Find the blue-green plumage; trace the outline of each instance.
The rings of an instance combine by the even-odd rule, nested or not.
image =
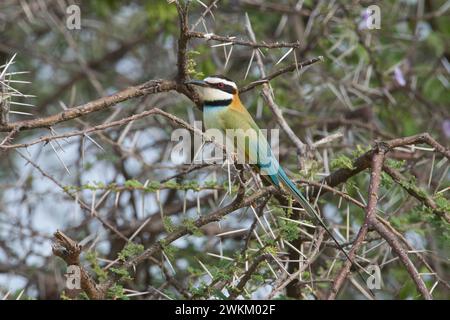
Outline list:
[[[283,187],[288,190],[307,212],[315,217],[323,224],[322,220],[316,211],[303,195],[293,182],[289,178],[274,155],[269,144],[257,125],[247,110],[239,105],[234,107],[231,105],[225,105],[221,106],[217,105],[212,106],[205,103],[203,110],[204,121],[206,129],[220,129],[225,135],[227,130],[253,130],[257,134],[246,136],[245,150],[237,150],[246,156],[247,163],[254,164],[259,170],[260,174],[267,177],[270,182],[278,188]]]

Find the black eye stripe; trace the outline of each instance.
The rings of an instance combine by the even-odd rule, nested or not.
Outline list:
[[[236,89],[232,86],[224,83],[213,83],[207,82],[208,84],[209,85],[216,88],[220,90],[231,94],[235,94],[236,93]]]

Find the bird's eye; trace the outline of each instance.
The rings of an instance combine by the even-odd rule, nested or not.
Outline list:
[[[217,87],[222,89],[223,87],[224,89],[224,84],[223,83],[219,83],[218,82]]]

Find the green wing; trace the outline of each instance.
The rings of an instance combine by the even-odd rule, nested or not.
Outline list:
[[[271,175],[277,175],[279,165],[277,160],[274,156],[265,136],[251,116],[245,108],[243,112],[230,109],[223,113],[222,118],[225,130],[234,128],[237,138],[232,141],[240,156],[245,156],[246,163],[253,164],[258,166],[262,174]]]

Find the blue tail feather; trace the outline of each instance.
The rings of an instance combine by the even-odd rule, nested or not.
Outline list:
[[[301,192],[296,186],[289,178],[281,167],[279,167],[278,173],[277,177],[281,182],[290,192],[294,197],[308,213],[309,214],[313,216],[322,224],[323,224],[323,222],[319,215],[309,202],[303,195]]]

